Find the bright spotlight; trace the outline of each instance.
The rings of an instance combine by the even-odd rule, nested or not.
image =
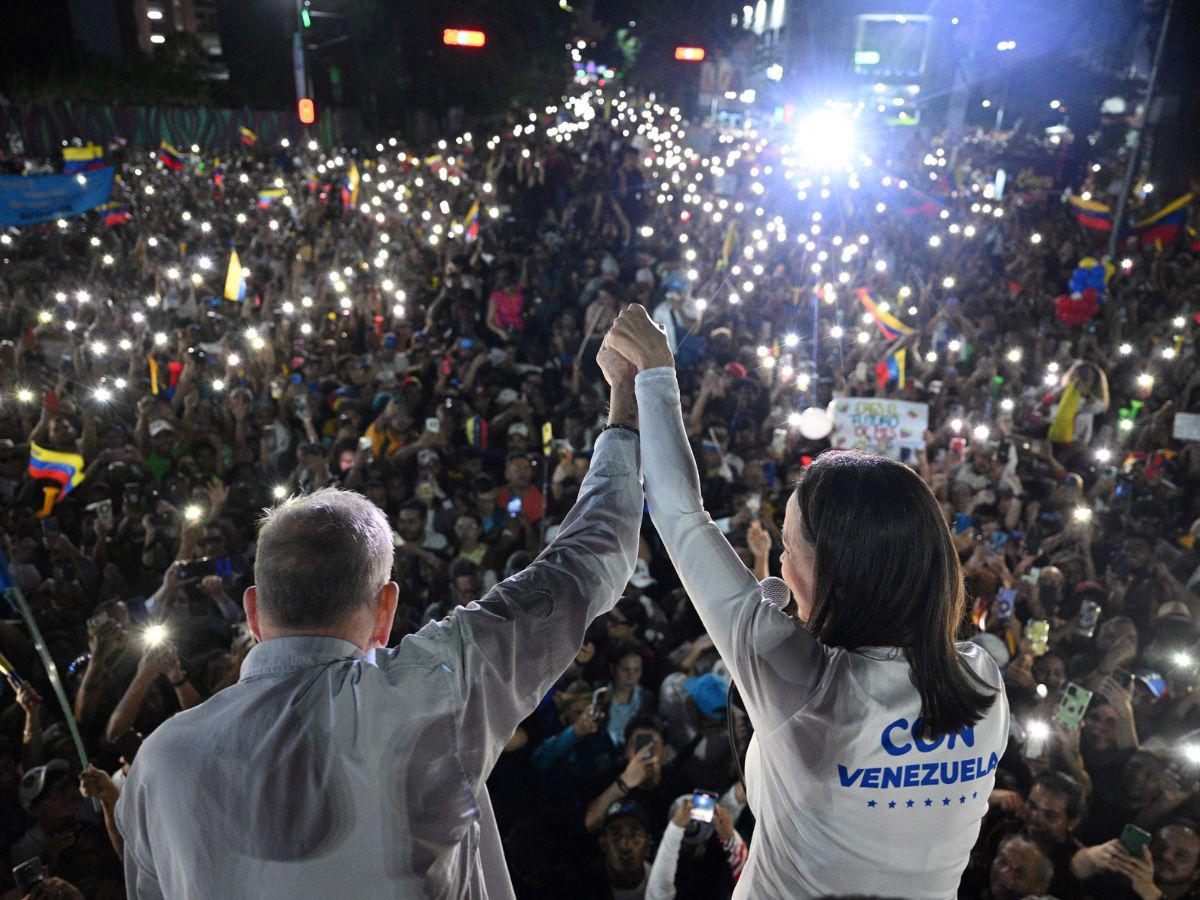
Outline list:
[[[854,120],[847,114],[831,109],[825,109],[812,113],[800,122],[795,147],[806,164],[815,168],[841,168],[851,161],[856,151],[856,130]]]

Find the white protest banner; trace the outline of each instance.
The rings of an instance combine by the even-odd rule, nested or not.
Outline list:
[[[1200,413],[1181,413],[1174,414],[1173,438],[1180,440],[1200,440]]]
[[[901,459],[909,455],[901,450],[917,451],[925,448],[924,435],[928,428],[928,404],[879,398],[850,398],[836,397],[832,404],[834,425],[830,440],[832,447],[839,449],[857,449]]]

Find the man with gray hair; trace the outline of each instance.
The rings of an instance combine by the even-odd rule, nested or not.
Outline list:
[[[141,747],[120,797],[115,818],[125,841],[124,864],[130,898],[289,898],[351,896],[509,898],[514,897],[485,783],[506,742],[575,657],[590,621],[612,608],[633,572],[642,510],[633,368],[607,348],[597,359],[612,388],[610,425],[596,442],[592,464],[558,536],[534,562],[481,598],[386,649],[399,594],[391,579],[394,540],[384,513],[358,494],[328,489],[288,501],[265,515],[259,531],[254,585],[243,596],[249,627],[259,641],[242,664],[240,682],[160,725]]]

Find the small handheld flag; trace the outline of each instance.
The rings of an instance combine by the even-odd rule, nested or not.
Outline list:
[[[468,242],[475,240],[478,236],[479,230],[479,204],[477,199],[472,204],[467,214],[465,222],[466,225],[465,236]]]
[[[257,145],[259,139],[257,134],[252,130],[245,126],[239,126],[240,141],[246,146],[251,147]]]
[[[1077,221],[1084,227],[1105,232],[1112,231],[1112,213],[1110,207],[1100,202],[1069,194],[1067,201],[1074,209]]]
[[[72,174],[101,168],[104,164],[102,147],[90,143],[83,147],[64,147],[62,151],[63,159],[63,174]]]
[[[61,499],[84,480],[84,459],[79,453],[46,449],[35,443],[31,443],[30,458],[28,473],[34,480],[48,480],[56,483],[61,489],[56,498]]]
[[[864,308],[872,317],[886,340],[894,340],[902,335],[909,335],[913,334],[913,329],[888,312],[882,311],[867,289],[861,288],[856,292]]]
[[[258,192],[257,204],[260,209],[264,209],[268,208],[276,201],[285,196],[285,192],[283,189],[273,188],[271,189],[265,189]]]
[[[236,251],[231,251],[224,288],[224,299],[232,301],[242,301],[245,297],[245,271],[241,264]]]
[[[117,202],[111,202],[98,208],[103,224],[110,227],[130,221],[132,217],[132,209],[131,205]]]
[[[1151,246],[1164,247],[1173,244],[1186,223],[1188,214],[1188,208],[1194,198],[1194,194],[1188,193],[1172,201],[1156,212],[1135,223],[1133,229],[1141,246]]]
[[[182,156],[183,155],[165,140],[160,143],[159,154],[159,158],[165,167],[173,171],[181,171],[184,167]]]
[[[341,192],[343,207],[346,211],[357,204],[359,182],[360,178],[358,168],[352,159],[348,172],[343,181]]]

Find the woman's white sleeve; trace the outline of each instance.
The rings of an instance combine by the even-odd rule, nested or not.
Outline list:
[[[636,380],[644,485],[650,515],[685,588],[715,646],[738,685],[757,730],[792,714],[810,694],[819,677],[823,655],[820,645],[806,632],[803,624],[789,618],[772,605],[763,602],[759,584],[704,509],[696,463],[686,437],[675,370],[670,366],[641,371]],[[771,682],[783,680],[781,692]]]

